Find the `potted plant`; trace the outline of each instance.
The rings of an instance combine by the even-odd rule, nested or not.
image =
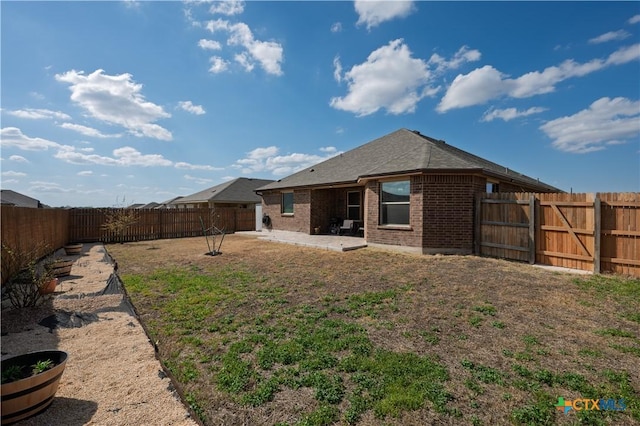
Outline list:
[[[10,424],[42,412],[50,405],[58,388],[59,382],[64,370],[68,356],[66,352],[58,350],[43,350],[20,355],[8,358],[2,361],[1,368],[2,376],[1,391],[1,416],[3,425]]]
[[[63,247],[65,251],[66,255],[76,255],[81,254],[83,246],[83,244],[81,243],[73,243],[65,245]]]
[[[58,278],[52,277],[47,281],[43,281],[42,285],[39,287],[39,291],[41,295],[44,295],[54,293],[58,283]]]

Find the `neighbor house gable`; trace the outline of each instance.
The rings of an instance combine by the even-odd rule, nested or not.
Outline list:
[[[257,204],[261,203],[261,197],[254,192],[258,188],[274,181],[272,180],[247,178],[241,177],[220,184],[181,198],[172,202],[173,205],[190,205],[214,203],[219,204]]]

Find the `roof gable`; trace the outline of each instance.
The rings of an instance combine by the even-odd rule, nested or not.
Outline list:
[[[7,205],[12,205],[20,207],[28,207],[37,208],[41,206],[40,201],[31,197],[25,195],[12,190],[1,189],[0,194],[0,200],[2,204]]]
[[[528,184],[546,187],[551,190],[557,189],[492,162],[452,146],[442,141],[422,135],[418,132],[405,129],[400,129],[394,132],[286,177],[278,181],[260,188],[262,190],[346,183],[355,183],[363,178],[415,172],[452,171],[479,171]]]
[[[174,201],[172,204],[183,204],[212,202],[223,203],[261,203],[261,197],[256,194],[255,190],[260,187],[273,182],[273,180],[247,178],[241,177],[223,183],[184,197]]]

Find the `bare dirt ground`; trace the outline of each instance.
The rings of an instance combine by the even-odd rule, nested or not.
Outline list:
[[[289,306],[319,306],[329,296],[344,301],[351,295],[404,288],[396,309],[382,312],[380,317],[357,319],[376,346],[394,351],[434,355],[447,369],[451,377],[446,385],[454,396],[451,404],[465,419],[437,416],[426,408],[386,420],[386,424],[470,424],[472,418],[480,424],[510,424],[510,412],[532,402],[532,393],[513,385],[518,379],[512,368],[519,363],[533,371],[546,370],[557,374],[574,373],[584,376],[589,383],[603,384],[602,372],[611,369],[628,373],[630,389],[640,390],[639,356],[614,348],[640,339],[637,322],[625,319],[624,315],[640,311],[640,304],[594,293],[574,284],[575,275],[551,271],[516,263],[470,256],[419,256],[382,251],[369,248],[341,253],[260,241],[253,237],[230,235],[223,241],[221,256],[205,256],[207,247],[203,238],[157,241],[108,246],[109,253],[116,259],[123,275],[143,275],[174,268],[212,274],[219,270],[244,270],[263,278],[260,282],[287,288],[281,296]],[[282,391],[270,403],[257,408],[240,406],[216,390],[204,366],[201,381],[194,385],[209,403],[203,405],[208,424],[273,424],[277,422],[295,422],[306,403],[314,404],[308,389]],[[465,360],[503,372],[507,385],[484,384],[481,392],[474,392],[468,385],[472,375],[464,366]],[[163,324],[162,313],[156,310],[154,296],[136,295],[134,301],[143,321]],[[548,392],[568,398],[580,398],[580,393],[555,384]],[[162,338],[159,344],[160,354],[169,354],[179,342]],[[604,329],[614,329],[635,337],[617,337],[600,333]],[[360,424],[380,424],[369,413],[362,418]],[[424,332],[437,333],[438,343],[425,341]],[[556,420],[563,424],[575,421],[575,417],[556,415]],[[618,418],[619,424],[637,424],[631,417]],[[491,305],[493,313],[487,316],[477,309]],[[220,309],[219,316],[243,313]],[[260,314],[258,305],[250,305],[256,315]]]
[[[136,317],[132,315],[122,294],[98,294],[106,289],[113,267],[102,244],[85,244],[82,255],[67,257],[75,260],[70,276],[61,278],[55,294],[38,307],[21,309],[2,309],[2,358],[36,350],[57,349],[66,351],[69,356],[54,402],[45,412],[19,423],[19,425],[196,425],[174,391],[170,381],[164,374],[153,347]],[[87,319],[94,313],[98,320],[77,328],[47,327],[37,324],[55,313],[59,322],[66,319],[65,313],[78,314]]]
[[[451,375],[445,385],[455,398],[450,403],[463,417],[443,417],[426,408],[385,419],[384,424],[511,424],[509,413],[531,400],[531,393],[509,385],[482,384],[483,392],[474,394],[468,387],[470,374],[461,363],[466,360],[504,372],[509,381],[516,379],[511,367],[517,362],[529,368],[580,374],[593,383],[602,383],[601,372],[612,369],[628,372],[631,389],[640,390],[639,356],[616,349],[613,345],[629,344],[629,338],[597,334],[602,329],[619,329],[640,339],[637,323],[623,318],[622,314],[640,311],[640,302],[622,303],[614,297],[602,298],[572,283],[575,276],[509,262],[466,256],[416,256],[369,249],[340,253],[260,241],[253,237],[232,234],[225,239],[220,256],[206,256],[207,247],[203,238],[196,238],[110,245],[105,249],[117,260],[120,274],[146,274],[174,268],[210,273],[227,269],[249,271],[262,279],[256,286],[278,285],[288,306],[318,306],[328,297],[345,300],[351,295],[404,288],[395,310],[381,311],[379,318],[363,317],[357,319],[376,346],[394,351],[435,356]],[[105,289],[113,268],[102,245],[85,245],[83,254],[75,258],[71,276],[62,279],[55,296],[36,309],[2,310],[2,357],[34,350],[57,348],[69,352],[69,360],[54,402],[45,412],[19,424],[29,425],[195,425],[155,357],[154,348],[121,294],[96,294]],[[267,404],[255,408],[238,405],[227,395],[215,389],[213,377],[202,374],[202,381],[188,386],[199,389],[207,424],[216,425],[295,423],[316,402],[309,388],[283,389]],[[98,321],[76,328],[50,328],[38,325],[41,320],[60,312],[97,314]],[[136,296],[136,308],[145,322],[162,322],[151,298]],[[160,357],[169,353],[178,343],[169,339],[158,339]],[[360,419],[360,426],[382,424],[370,411]],[[556,387],[551,390],[568,398],[580,396],[578,392]],[[424,341],[424,331],[437,330],[438,343]],[[484,316],[473,308],[491,305],[496,315]],[[219,314],[256,315],[261,312],[234,312],[231,306]],[[576,421],[576,417],[555,415],[559,424]],[[631,417],[617,417],[617,424],[638,424]],[[474,325],[472,319],[479,316],[483,323]],[[503,323],[504,328],[491,326],[491,322]],[[518,359],[520,353],[530,358]]]

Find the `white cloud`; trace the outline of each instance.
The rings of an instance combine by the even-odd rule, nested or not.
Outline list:
[[[222,58],[217,56],[214,56],[210,58],[211,67],[209,68],[209,72],[216,74],[219,73],[223,72],[228,69],[228,65],[229,63]]]
[[[334,78],[339,84],[342,80],[342,73],[343,69],[340,60],[339,56],[336,56],[333,61],[334,71]]]
[[[18,155],[11,155],[9,158],[10,161],[12,161],[20,163],[29,163],[29,162],[25,157]]]
[[[101,133],[99,130],[89,127],[77,124],[69,123],[62,123],[59,127],[77,132],[86,136],[102,138],[118,138],[122,136],[119,134],[114,134],[110,135]]]
[[[176,162],[174,165],[175,168],[193,170],[200,170],[215,171],[224,170],[224,168],[218,168],[208,165],[196,165],[185,162]]]
[[[588,41],[591,44],[598,44],[608,42],[610,41],[623,40],[631,36],[631,34],[624,30],[619,30],[617,31],[613,31],[605,33],[597,37],[593,38]]]
[[[465,75],[460,74],[453,81],[436,109],[440,112],[445,112],[451,109],[459,108],[482,104],[490,100],[504,96],[516,98],[524,98],[555,91],[555,85],[569,78],[580,77],[613,65],[618,65],[630,62],[640,58],[640,43],[616,50],[606,60],[600,59],[594,59],[585,63],[578,63],[572,60],[566,60],[559,65],[546,68],[542,72],[538,71],[529,72],[515,79],[512,79],[489,65],[476,69]]]
[[[640,14],[636,15],[635,15],[628,20],[628,23],[631,24],[635,24],[640,23]]]
[[[538,107],[533,107],[523,111],[519,111],[515,108],[499,109],[491,109],[486,112],[485,113],[480,121],[489,122],[497,119],[501,119],[504,121],[509,121],[516,118],[520,117],[524,117],[535,114],[541,113],[547,110],[546,108]]]
[[[640,101],[634,101],[620,97],[612,99],[604,97],[592,103],[589,108],[581,111],[571,116],[562,117],[543,124],[540,128],[549,138],[553,139],[552,146],[559,150],[574,153],[585,153],[605,149],[606,145],[624,143],[630,139],[637,138],[640,134]]]
[[[141,5],[140,1],[134,0],[123,0],[126,7],[130,9],[138,9],[142,6]]]
[[[62,112],[57,111],[53,111],[46,109],[41,109],[25,108],[27,109],[15,110],[8,110],[5,112],[13,116],[25,119],[57,119],[68,120],[72,118],[70,116]]]
[[[337,152],[337,148],[332,146],[328,146],[326,147],[321,147],[319,150],[322,152],[329,154],[334,154]]]
[[[221,14],[230,16],[239,14],[243,13],[244,9],[245,2],[237,0],[226,0],[222,1],[214,1],[209,10],[210,14]]]
[[[4,185],[13,184],[19,183],[19,180],[15,179],[3,179],[2,182]]]
[[[417,103],[431,92],[431,88],[426,87],[432,77],[425,61],[411,57],[411,52],[402,39],[397,39],[371,53],[368,57],[366,62],[352,67],[342,78],[348,82],[348,94],[343,97],[335,97],[331,99],[330,104],[334,108],[355,113],[359,116],[369,115],[383,108],[392,114],[401,114],[415,111]]]
[[[622,48],[613,53],[609,56],[603,66],[619,65],[634,61],[640,60],[640,43]]]
[[[326,147],[319,149],[326,154],[321,155],[297,153],[293,153],[285,155],[278,155],[279,149],[274,146],[262,148],[257,148],[247,153],[247,157],[236,161],[232,167],[240,169],[243,174],[249,174],[257,172],[270,172],[274,175],[279,176],[289,174],[303,169],[340,154],[334,147]]]
[[[26,173],[20,172],[11,171],[7,171],[1,173],[2,176],[15,177],[22,177],[26,176]]]
[[[184,175],[184,178],[187,180],[192,181],[198,184],[205,184],[213,182],[213,180],[211,179],[196,177],[188,175]]]
[[[89,176],[93,174],[93,171],[85,170],[87,171],[81,171],[76,174],[79,176]]]
[[[368,30],[384,22],[397,18],[404,18],[411,14],[415,9],[413,1],[383,1],[361,0],[355,0],[354,4],[356,12],[359,16],[356,26],[365,24]]]
[[[76,164],[94,164],[110,166],[141,166],[145,167],[156,166],[172,166],[174,163],[166,159],[160,154],[149,154],[145,155],[131,147],[124,147],[113,150],[113,157],[102,156],[95,154],[86,154],[77,151],[72,147],[66,147],[56,153],[54,157],[69,163]]]
[[[468,46],[462,46],[449,61],[437,54],[433,54],[429,60],[428,63],[436,66],[436,72],[441,73],[450,69],[456,69],[465,63],[478,61],[481,57],[481,53],[477,49],[470,50]]]
[[[205,114],[205,111],[203,107],[199,105],[195,105],[190,101],[180,101],[178,105],[183,110],[196,115],[201,115]]]
[[[200,39],[202,40],[199,40],[198,45],[201,49],[208,50],[221,50],[222,48],[221,44],[217,41],[204,39]]]
[[[236,60],[247,70],[252,70],[254,66],[253,61],[257,62],[264,71],[270,74],[279,76],[283,74],[281,67],[284,58],[282,45],[273,41],[264,41],[256,40],[251,30],[246,24],[241,22],[232,24],[228,21],[219,19],[207,23],[206,28],[213,33],[220,31],[225,31],[230,33],[226,43],[230,46],[239,46],[246,49],[239,54],[236,54]]]
[[[28,93],[30,96],[37,100],[43,100],[45,99],[44,95],[40,94],[41,93],[34,91],[32,91]]]
[[[19,128],[12,127],[1,128],[0,135],[0,144],[4,149],[14,147],[22,150],[31,151],[38,151],[47,150],[50,148],[61,148],[60,144],[41,138],[32,138],[23,134]]]
[[[138,137],[147,137],[162,140],[172,140],[171,132],[154,123],[160,119],[172,116],[165,112],[162,107],[147,101],[141,93],[142,85],[134,82],[130,74],[110,75],[105,74],[101,68],[90,74],[85,76],[84,72],[72,70],[62,74],[56,74],[56,80],[70,84],[71,100],[86,110],[90,116],[108,123],[119,125],[125,128],[132,134]]]
[[[332,23],[330,30],[333,33],[338,33],[342,31],[342,26],[341,22],[337,22],[333,24]]]
[[[234,55],[234,60],[244,68],[246,72],[250,72],[254,69],[254,65],[251,60],[249,55],[248,52],[241,52],[241,53]]]

